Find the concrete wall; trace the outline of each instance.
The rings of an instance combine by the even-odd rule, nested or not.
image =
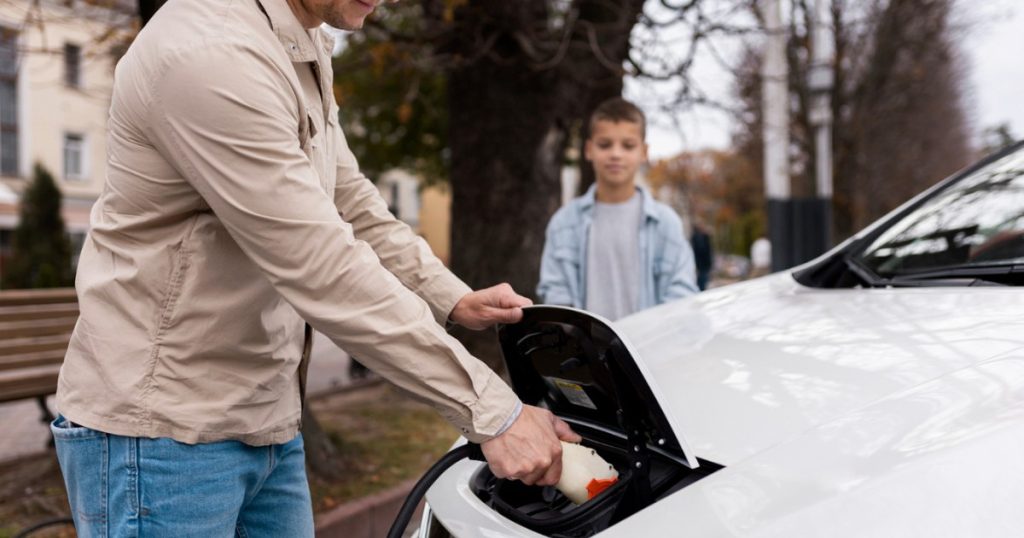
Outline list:
[[[435,255],[448,265],[450,257],[450,216],[451,196],[447,185],[439,185],[421,188],[419,178],[405,171],[396,169],[384,173],[376,184],[382,197],[399,219],[406,223],[426,240]]]
[[[420,226],[420,233],[426,240],[434,252],[446,265],[450,263],[450,252],[451,194],[447,185],[439,185],[422,189],[421,193]]]

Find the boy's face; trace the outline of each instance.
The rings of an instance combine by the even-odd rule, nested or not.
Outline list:
[[[591,134],[585,145],[585,157],[593,164],[597,184],[616,187],[632,183],[639,168],[647,159],[647,146],[644,142],[640,123],[624,121],[597,120],[593,125]]]

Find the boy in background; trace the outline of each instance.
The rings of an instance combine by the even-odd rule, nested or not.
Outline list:
[[[585,145],[585,158],[593,164],[596,180],[589,190],[557,211],[548,224],[537,293],[542,302],[581,308],[613,320],[650,307],[697,292],[693,251],[683,235],[681,220],[669,207],[654,200],[648,191],[635,183],[635,176],[647,157],[645,138],[646,120],[641,110],[626,100],[615,98],[600,104],[590,118],[590,135]]]
[[[700,292],[707,289],[710,281],[711,273],[714,267],[714,250],[710,234],[706,230],[701,222],[698,221],[693,224],[690,240],[690,244],[694,254],[695,260],[697,280],[696,282]]]

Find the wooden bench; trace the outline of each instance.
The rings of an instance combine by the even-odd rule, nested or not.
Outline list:
[[[32,398],[37,400],[43,413],[42,419],[48,422],[54,418],[46,404],[46,398],[56,392],[58,374],[66,352],[71,334],[79,314],[77,297],[73,288],[0,291],[0,403]]]

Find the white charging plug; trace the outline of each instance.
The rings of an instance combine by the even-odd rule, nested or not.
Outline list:
[[[556,488],[574,503],[579,505],[596,496],[602,491],[613,484],[618,480],[618,473],[616,469],[599,455],[595,450],[578,444],[567,443],[562,441],[562,474]]]

